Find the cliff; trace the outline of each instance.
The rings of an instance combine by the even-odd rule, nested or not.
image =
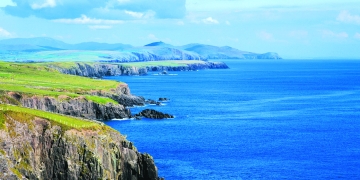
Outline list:
[[[130,112],[125,106],[141,105],[145,103],[144,98],[132,95],[127,85],[120,82],[95,79],[63,74],[43,64],[33,64],[0,62],[0,179],[60,179],[69,179],[73,180],[90,179],[131,179],[135,180],[158,179],[157,169],[151,156],[147,154],[141,154],[136,149],[126,138],[116,131],[96,120],[106,120],[116,118],[131,117]]]
[[[103,93],[100,91],[96,91],[92,92],[93,95],[100,96],[108,97],[114,100],[120,104],[115,104],[111,103],[101,104],[87,99],[86,96],[81,96],[74,98],[65,95],[61,95],[57,97],[46,96],[32,95],[16,92],[0,92],[0,103],[10,104],[15,105],[19,105],[25,107],[51,112],[83,118],[88,119],[104,121],[105,120],[117,119],[130,118],[131,114],[130,110],[125,107],[137,105],[144,105],[146,100],[142,97],[131,95],[129,89],[127,85],[123,85],[113,93]]]
[[[49,67],[56,69],[62,73],[67,74],[82,76],[89,77],[116,76],[129,75],[145,75],[149,72],[166,71],[186,71],[206,69],[225,69],[229,68],[225,63],[221,62],[196,61],[194,61],[186,64],[182,64],[174,66],[168,65],[161,65],[162,61],[159,61],[158,65],[146,65],[144,66],[128,65],[125,63],[118,63],[114,62],[94,63],[74,63],[74,65],[70,67],[65,67],[57,65],[49,65]],[[178,60],[173,62],[179,62]]]
[[[157,169],[151,156],[147,154],[142,154],[137,151],[135,147],[116,131],[106,126],[99,125],[89,128],[78,129],[59,124],[45,118],[35,116],[31,114],[15,112],[10,110],[6,110],[3,106],[0,109],[0,179],[36,179],[73,180],[106,179],[116,179],[123,180],[127,179],[142,180],[148,179],[153,180],[159,179],[157,173]]]
[[[30,63],[14,63],[0,62],[0,103],[11,104],[35,109],[57,113],[96,120],[105,120],[127,118],[131,117],[130,110],[125,107],[145,104],[145,99],[131,94],[128,86],[124,83],[113,81],[107,81],[63,74],[54,69],[46,67],[44,64]]]

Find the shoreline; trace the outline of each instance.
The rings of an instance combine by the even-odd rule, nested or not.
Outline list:
[[[170,60],[166,61],[152,61],[129,63],[116,63],[106,62],[108,63],[100,62],[72,62],[65,65],[60,63],[43,63],[51,68],[53,68],[64,74],[68,74],[80,76],[96,78],[100,78],[104,76],[125,76],[146,75],[150,72],[175,71],[192,71],[208,69],[229,69],[226,63],[222,62],[203,61],[195,60],[194,61],[190,60],[183,61],[181,60]]]

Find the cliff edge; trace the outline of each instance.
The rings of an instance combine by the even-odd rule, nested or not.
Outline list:
[[[138,152],[134,146],[116,131],[104,125],[93,125],[87,128],[74,128],[51,120],[46,118],[27,113],[12,111],[10,106],[0,105],[0,179],[43,179],[72,180],[105,179],[118,179],[123,180],[127,179],[142,180],[148,179],[153,180],[158,180],[157,169],[151,156],[147,154],[142,154]]]
[[[144,102],[144,98],[132,95],[127,85],[120,82],[101,80],[62,74],[56,70],[49,68],[42,64],[36,64],[0,62],[0,179],[12,180],[17,179],[45,180],[50,179],[63,180],[67,179],[74,180],[111,179],[154,180],[158,179],[157,170],[153,158],[149,155],[138,152],[131,142],[127,141],[125,137],[115,130],[96,120],[103,120],[127,117],[131,115],[129,110],[124,107]]]
[[[68,74],[89,77],[96,77],[100,78],[104,76],[119,76],[142,75],[146,75],[150,72],[169,71],[191,71],[207,69],[227,69],[229,68],[225,63],[221,62],[214,62],[195,60],[186,61],[184,60],[170,60],[168,61],[152,61],[146,62],[124,63],[120,63],[116,61],[103,62],[97,63],[77,62],[73,62],[69,64],[64,65],[60,63],[48,63],[47,65],[51,68],[57,69],[60,72],[64,74]]]

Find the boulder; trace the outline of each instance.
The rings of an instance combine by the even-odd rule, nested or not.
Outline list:
[[[169,101],[170,99],[162,97],[160,97],[158,101]]]
[[[139,113],[135,115],[135,117],[140,116],[152,119],[161,119],[174,118],[174,116],[169,114],[164,113],[151,109],[146,109],[144,110]]]

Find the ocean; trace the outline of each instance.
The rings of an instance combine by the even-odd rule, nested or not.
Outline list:
[[[185,179],[318,179],[360,179],[360,60],[224,60],[231,69],[217,70],[205,70],[185,72],[170,72],[171,75],[157,75],[151,73],[146,76],[134,76],[106,77],[104,78],[126,82],[129,86],[133,94],[156,100],[160,97],[171,98],[164,106],[151,106],[132,108],[133,114],[147,107],[175,115],[175,119],[157,120],[146,119],[140,120],[108,121],[107,124],[127,136],[127,139],[133,142],[140,152],[147,152],[153,156],[159,171],[159,176],[164,177],[168,180]]]

